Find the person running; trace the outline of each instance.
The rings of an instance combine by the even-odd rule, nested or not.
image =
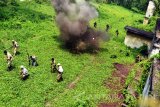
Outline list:
[[[5,50],[4,53],[5,57],[6,55],[7,65],[7,70],[9,70],[9,72],[12,68],[12,65],[13,57],[9,52]]]
[[[18,47],[19,47],[18,43],[14,40],[12,40],[13,50],[13,55],[14,57],[17,53]]]

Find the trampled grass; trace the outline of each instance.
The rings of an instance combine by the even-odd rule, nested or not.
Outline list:
[[[17,7],[3,8],[3,10],[11,16],[7,19],[0,22],[0,47],[1,51],[0,58],[0,107],[6,107],[4,106],[11,107],[28,106],[35,107],[49,106],[58,107],[73,107],[79,104],[88,104],[95,107],[99,102],[110,101],[108,95],[113,92],[109,88],[104,86],[103,81],[111,76],[112,71],[114,70],[113,63],[116,62],[125,64],[129,64],[134,62],[134,57],[131,52],[129,57],[126,57],[125,53],[129,51],[125,46],[123,42],[124,41],[125,33],[124,26],[128,25],[132,25],[135,21],[139,20],[143,20],[143,15],[133,12],[121,7],[113,5],[101,4],[92,4],[97,8],[99,12],[99,17],[91,21],[91,27],[96,20],[98,25],[97,29],[105,30],[106,23],[110,25],[111,29],[109,30],[110,40],[109,42],[104,41],[101,45],[101,51],[97,54],[90,54],[86,53],[77,55],[69,52],[61,47],[61,41],[58,39],[59,31],[55,22],[55,13],[51,5],[43,4],[38,4],[30,2],[23,2]],[[3,50],[11,46],[11,40],[13,39],[19,42],[20,48],[19,50],[21,54],[15,57],[13,63],[16,67],[13,71],[9,72],[6,71],[6,64],[3,53]],[[56,77],[57,75],[50,72],[50,61],[53,56],[55,58],[57,63],[60,62],[64,69],[64,81],[59,83],[56,82]],[[29,79],[25,81],[21,81],[19,77],[19,65],[23,65],[28,68],[30,75]],[[37,67],[29,67],[28,65],[27,54],[26,49],[31,56],[35,54],[38,58],[39,66]],[[73,89],[68,88],[69,84],[75,81],[78,77],[80,79],[75,83],[75,87]],[[120,34],[118,38],[115,35],[115,30],[119,30]],[[117,59],[111,59],[110,56],[113,55],[117,55]],[[123,53],[118,52],[123,49]]]

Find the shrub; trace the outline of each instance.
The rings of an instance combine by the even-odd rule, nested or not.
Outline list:
[[[50,3],[52,1],[50,0],[35,0],[36,3],[41,4],[45,2],[46,3]]]

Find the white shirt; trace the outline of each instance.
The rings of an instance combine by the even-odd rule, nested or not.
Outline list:
[[[10,60],[11,58],[11,61],[13,57],[12,56],[8,51],[7,53],[7,59]]]
[[[60,66],[59,65],[58,70],[61,74],[63,71],[63,70],[62,66]]]
[[[15,40],[14,45],[14,47],[18,47],[19,46],[17,42]]]
[[[23,68],[22,73],[23,75],[27,75],[28,74],[28,70],[25,68]]]

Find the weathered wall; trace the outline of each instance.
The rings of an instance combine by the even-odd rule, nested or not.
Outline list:
[[[149,18],[152,17],[155,11],[156,7],[154,2],[153,1],[149,1],[148,7],[146,13],[145,18],[143,22],[144,25],[147,25],[149,21]]]
[[[152,40],[146,38],[141,36],[129,33],[128,32],[126,37],[125,38],[125,42],[124,40],[125,45],[129,46],[127,47],[135,48],[139,48],[145,44],[149,47],[147,48],[150,48]]]
[[[154,2],[153,1],[149,1],[149,3],[146,13],[145,17],[149,18],[152,17],[156,8]]]

